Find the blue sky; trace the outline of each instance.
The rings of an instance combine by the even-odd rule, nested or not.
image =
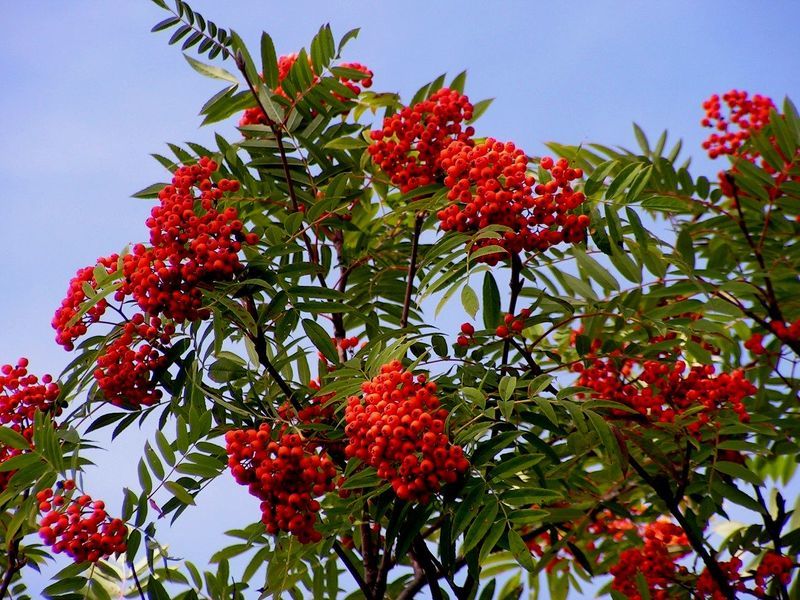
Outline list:
[[[780,98],[787,94],[800,101],[796,43],[800,3],[724,1],[616,2],[455,1],[350,2],[197,1],[191,6],[218,24],[236,29],[244,39],[255,43],[262,28],[272,35],[279,53],[289,53],[308,43],[320,25],[329,21],[337,35],[360,25],[362,35],[348,47],[346,59],[366,63],[376,72],[374,90],[399,91],[407,98],[422,84],[446,71],[453,75],[468,68],[467,92],[472,99],[497,98],[478,126],[479,134],[511,140],[532,154],[543,152],[543,142],[581,143],[589,141],[634,146],[630,123],[636,120],[653,138],[665,127],[696,157],[695,167],[713,173],[718,169],[700,157],[700,104],[709,94],[739,88]],[[166,15],[149,1],[99,2],[4,2],[0,48],[0,182],[0,315],[0,365],[28,355],[33,371],[59,373],[70,357],[54,343],[50,320],[75,270],[144,237],[143,221],[151,204],[128,196],[165,175],[148,153],[163,151],[165,141],[208,141],[213,131],[199,129],[198,109],[218,87],[191,71],[177,49],[166,46],[167,34],[150,34],[150,27]],[[230,513],[234,488],[220,484],[203,497],[203,509],[178,521],[182,533],[170,536],[173,552],[203,562],[213,549],[214,532],[243,523]],[[120,456],[119,450],[138,452],[145,440],[134,435],[115,446],[115,454],[95,454],[100,468],[86,477],[93,491],[118,507],[120,486],[135,481],[135,461]],[[234,506],[257,514],[253,499],[241,494]]]

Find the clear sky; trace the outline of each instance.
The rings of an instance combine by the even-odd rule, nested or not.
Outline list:
[[[430,1],[366,2],[195,0],[191,6],[220,25],[236,29],[245,40],[255,44],[262,29],[271,33],[280,54],[305,46],[322,23],[331,22],[335,36],[360,25],[362,35],[349,45],[345,59],[365,63],[375,71],[375,90],[401,92],[406,99],[421,85],[441,73],[469,70],[466,93],[474,100],[495,96],[496,101],[478,125],[478,134],[511,140],[532,154],[542,153],[545,140],[572,144],[590,141],[634,146],[630,123],[636,121],[653,137],[666,127],[696,157],[695,170],[717,171],[699,154],[701,101],[711,94],[737,87],[781,99],[786,94],[800,102],[797,43],[800,3],[792,0],[767,2],[672,0],[665,2]],[[28,355],[33,372],[58,374],[71,358],[54,343],[50,320],[75,270],[146,236],[143,221],[152,204],[128,196],[165,175],[148,153],[164,151],[164,142],[208,141],[213,131],[199,129],[198,107],[219,87],[190,70],[176,47],[167,47],[168,34],[148,32],[166,14],[149,1],[3,1],[0,22],[0,185],[0,365]],[[180,535],[167,535],[174,553],[204,563],[222,530],[257,518],[257,504],[244,490],[220,482],[200,498],[202,508],[179,519]],[[134,452],[145,442],[132,433],[110,453],[93,455],[100,468],[86,476],[92,490],[118,508],[121,484],[136,487]],[[232,135],[230,123],[222,129]]]

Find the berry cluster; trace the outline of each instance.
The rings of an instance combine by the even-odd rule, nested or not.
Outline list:
[[[236,208],[230,207],[220,212],[216,206],[225,193],[239,191],[239,182],[223,178],[215,183],[210,178],[219,166],[208,157],[201,157],[196,164],[177,168],[170,183],[159,192],[159,206],[154,207],[146,223],[150,231],[150,246],[135,244],[133,253],[121,257],[123,282],[113,298],[120,303],[130,297],[144,313],[135,315],[125,323],[119,337],[110,343],[98,360],[94,375],[106,399],[118,406],[138,407],[156,403],[162,394],[154,388],[153,373],[167,366],[163,353],[175,331],[173,323],[163,323],[159,315],[173,322],[194,321],[208,317],[210,311],[202,306],[201,287],[220,281],[229,281],[244,268],[238,256],[243,244],[257,244],[257,235],[245,232]],[[86,298],[86,285],[95,289],[94,268],[88,267],[80,270],[70,284],[67,295],[53,320],[58,342],[70,351],[76,338],[85,333],[88,325],[98,321],[108,306],[104,299],[74,323]],[[110,276],[117,271],[119,256],[100,258],[98,263]]]
[[[451,444],[445,431],[445,421],[448,415],[435,396],[436,385],[421,374],[415,377],[396,360],[382,366],[380,375],[362,384],[363,397],[349,397],[345,413],[345,432],[348,443],[344,451],[348,458],[355,457],[376,469],[379,477],[390,482],[400,500],[428,502],[432,494],[438,491],[443,483],[453,483],[470,467],[461,447]]]
[[[464,322],[460,327],[460,334],[457,338],[456,342],[459,346],[466,347],[472,345],[475,341],[473,336],[475,332],[474,326],[469,323]]]
[[[749,350],[752,354],[757,355],[762,355],[766,353],[766,349],[763,345],[764,334],[758,333],[753,333],[748,340],[747,339],[744,343],[745,348]]]
[[[701,573],[696,582],[695,587],[696,598],[702,599],[719,600],[727,600],[730,596],[722,592],[709,570],[706,567]],[[718,563],[725,577],[731,585],[732,589],[739,591],[745,591],[745,585],[741,578],[739,571],[743,565],[742,560],[736,557],[732,557],[729,561],[723,561]]]
[[[770,98],[756,94],[750,98],[746,91],[731,90],[721,96],[714,94],[702,104],[706,114],[700,123],[705,127],[716,129],[720,133],[713,133],[702,143],[702,147],[707,150],[710,158],[714,159],[721,155],[734,155],[753,161],[759,154],[753,149],[742,149],[743,145],[753,132],[761,129],[768,123],[770,111],[776,107]],[[729,118],[722,113],[722,101],[728,106]]]
[[[363,77],[352,79],[348,77],[339,77],[339,80],[356,95],[360,94],[362,85],[365,88],[370,88],[372,85],[373,72],[363,64],[354,62],[352,63],[342,63],[339,67],[349,69],[363,73]],[[333,96],[343,103],[349,100],[347,98],[335,92]]]
[[[652,422],[672,423],[676,417],[693,408],[702,407],[693,416],[694,420],[686,426],[691,433],[696,433],[705,425],[711,423],[714,416],[723,408],[733,410],[741,422],[749,422],[749,415],[743,403],[745,398],[756,393],[756,388],[744,376],[741,370],[715,375],[713,365],[691,367],[687,372],[687,364],[681,359],[672,364],[654,360],[641,361],[621,356],[621,351],[617,350],[607,359],[593,359],[587,367],[578,362],[572,369],[580,374],[577,384],[594,390],[592,397],[615,401],[632,408]],[[611,411],[618,416],[624,416],[624,411]],[[633,377],[634,371],[638,371],[638,376]]]
[[[0,424],[25,427],[34,421],[35,411],[50,412],[57,416],[61,411],[56,402],[60,389],[50,375],[44,375],[41,380],[35,375],[28,373],[28,359],[20,358],[15,365],[6,364],[0,367]]]
[[[637,572],[643,576],[647,584],[650,597],[654,600],[668,600],[674,597],[671,588],[679,574],[685,574],[686,569],[677,565],[675,561],[689,552],[689,543],[682,529],[668,521],[658,520],[645,526],[642,531],[643,547],[625,549],[620,555],[618,563],[609,570],[613,578],[611,588],[623,594],[630,600],[642,600],[637,584]]]
[[[773,551],[769,551],[763,557],[756,571],[754,579],[756,586],[755,593],[763,598],[766,594],[766,588],[770,579],[777,579],[782,585],[786,586],[791,582],[792,571],[796,566],[794,562],[790,557],[779,554]]]
[[[769,325],[772,331],[782,342],[793,342],[800,341],[800,319],[799,319],[788,325],[786,323],[779,321],[774,321]]]
[[[573,213],[585,200],[583,193],[572,190],[571,182],[583,176],[582,170],[570,168],[565,158],[555,162],[547,156],[540,161],[541,168],[550,173],[550,180],[536,185],[534,176],[528,173],[528,156],[511,142],[502,143],[490,138],[474,147],[464,143],[451,143],[440,155],[442,169],[447,173],[443,183],[449,188],[448,197],[451,203],[437,214],[443,231],[476,232],[494,224],[507,228],[499,239],[483,239],[473,245],[473,250],[490,245],[499,245],[511,254],[526,251],[542,251],[561,242],[577,243],[584,240],[589,222],[588,216]],[[502,252],[480,257],[481,261],[493,265],[503,258]]]
[[[529,318],[531,314],[531,309],[525,308],[520,311],[519,315],[515,316],[511,314],[505,314],[503,319],[504,323],[496,328],[495,333],[498,337],[505,338],[521,333],[525,326],[525,320]]]
[[[156,389],[157,383],[153,374],[167,367],[168,361],[158,348],[169,342],[175,327],[169,324],[162,329],[160,319],[156,317],[151,318],[149,323],[145,322],[143,315],[137,314],[122,327],[121,335],[108,345],[104,353],[98,358],[94,377],[106,400],[117,406],[124,406],[138,408],[151,405],[159,401],[162,396],[161,390]]]
[[[94,277],[94,267],[85,267],[77,271],[74,278],[70,280],[66,296],[57,310],[51,323],[57,333],[56,342],[67,350],[72,350],[76,339],[86,333],[88,325],[97,322],[105,312],[108,304],[104,298],[90,308],[80,317],[81,305],[88,299],[84,286],[88,284],[93,289],[97,289],[97,283]],[[110,256],[98,258],[97,264],[105,269],[109,276],[117,271],[119,257],[116,253]]]
[[[364,77],[350,78],[342,75],[337,79],[356,95],[361,93],[361,86],[368,89],[372,84],[373,72],[365,66],[359,63],[341,63],[340,67],[362,72]],[[280,83],[288,76],[291,69],[298,59],[298,53],[292,53],[278,58],[278,76],[279,84],[272,92],[285,98],[290,99]],[[253,107],[245,110],[238,124],[240,128],[251,125],[267,125],[268,121],[266,115],[260,107]],[[349,98],[335,92],[331,95],[341,102],[348,102]],[[319,81],[319,77],[314,73],[312,88]],[[314,72],[310,57],[308,63],[312,73]]]
[[[453,141],[470,148],[474,130],[471,126],[463,128],[462,123],[472,118],[473,108],[467,97],[454,90],[443,88],[438,90],[426,100],[402,109],[397,113],[384,119],[382,129],[373,130],[370,135],[373,142],[367,149],[373,160],[390,178],[392,184],[398,187],[402,193],[407,193],[416,188],[434,183],[443,177],[441,154]]]
[[[314,543],[320,541],[322,536],[314,527],[321,507],[317,499],[334,488],[335,466],[325,452],[316,452],[314,446],[299,434],[283,432],[273,441],[271,427],[264,422],[258,429],[234,430],[226,433],[226,447],[229,458],[228,463],[234,478],[239,484],[248,486],[250,493],[261,500],[262,521],[269,533],[274,534],[284,531],[296,536],[301,543]]]
[[[175,171],[172,182],[159,192],[160,205],[153,208],[146,223],[150,231],[151,248],[137,243],[132,253],[123,257],[123,272],[126,282],[123,293],[132,295],[143,311],[153,316],[162,314],[175,321],[193,321],[208,317],[208,310],[201,308],[200,284],[229,280],[243,268],[238,255],[243,243],[252,244],[257,242],[256,234],[245,234],[235,208],[230,207],[219,213],[215,206],[225,192],[236,192],[239,188],[238,181],[222,179],[215,185],[210,178],[212,173],[217,170],[217,164],[206,156],[193,165],[180,167]],[[195,194],[195,188],[200,191],[199,200]],[[197,210],[198,203],[202,210]]]
[[[47,513],[41,518],[39,533],[44,542],[52,547],[54,552],[59,553],[64,552],[76,562],[94,562],[126,551],[127,529],[123,521],[117,518],[110,518],[102,501],[93,501],[91,497],[85,494],[72,499],[70,492],[76,488],[73,480],[66,480],[55,494],[52,489],[43,490],[37,494],[40,512]]]
[[[713,133],[702,144],[711,158],[726,155],[756,163],[761,154],[753,145],[747,143],[752,134],[766,127],[769,122],[770,111],[776,108],[774,103],[770,98],[757,94],[750,97],[746,91],[731,90],[721,97],[714,95],[702,104],[707,114],[701,122],[703,126],[715,129],[721,133]],[[766,190],[773,201],[782,195],[781,185],[787,181],[800,182],[800,176],[797,172],[796,163],[800,155],[800,149],[792,156],[786,156],[774,136],[770,136],[768,141],[777,156],[782,159],[783,165],[778,167],[765,160],[761,160],[761,168],[772,176],[773,183],[766,186]],[[725,196],[736,197],[733,178],[739,171],[735,164],[728,172],[723,171],[719,173],[720,188]],[[729,118],[722,114],[722,101],[728,106]],[[740,189],[738,194],[747,194]],[[795,218],[800,222],[800,214]]]
[[[8,427],[23,436],[32,446],[33,432],[32,425],[36,411],[49,412],[55,416],[61,414],[61,408],[56,401],[61,390],[49,374],[40,378],[27,372],[28,358],[20,358],[15,365],[7,364],[0,367],[0,425]],[[0,464],[24,453],[26,450],[0,444]],[[11,477],[15,474],[16,470],[0,470],[0,491],[5,490]]]

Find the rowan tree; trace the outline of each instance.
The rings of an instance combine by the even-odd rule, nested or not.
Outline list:
[[[279,57],[267,32],[252,53],[237,34],[203,17],[183,1],[153,0],[170,15],[153,27],[181,45],[191,68],[226,85],[201,107],[205,125],[235,119],[239,135],[208,148],[195,143],[169,144],[173,156],[154,155],[166,170],[165,179],[135,194],[153,205],[139,241],[78,270],[52,320],[56,340],[72,357],[59,378],[36,374],[35,366],[12,356],[0,371],[0,530],[2,541],[0,597],[26,598],[26,573],[61,553],[72,561],[45,591],[47,598],[198,598],[315,597],[506,599],[546,592],[560,598],[607,574],[604,592],[614,598],[796,598],[800,524],[781,490],[795,478],[800,428],[797,366],[800,359],[800,117],[792,103],[736,90],[705,100],[701,125],[712,130],[702,148],[721,165],[718,175],[695,174],[663,132],[653,144],[637,126],[638,150],[550,143],[551,156],[532,156],[510,140],[497,140],[476,121],[490,104],[467,96],[464,74],[434,79],[409,98],[372,89],[373,71],[345,54],[356,29],[339,39],[324,25],[307,48]],[[233,478],[252,497],[252,511],[202,568],[172,555],[159,543],[159,528],[178,527],[215,478]],[[90,468],[90,432],[111,427],[115,438],[145,420],[159,425],[139,464],[139,482],[123,489],[121,505],[97,499],[82,485],[81,472]],[[464,311],[460,329],[443,328],[442,311]]]

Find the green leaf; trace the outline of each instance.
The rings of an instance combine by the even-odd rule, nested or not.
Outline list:
[[[236,76],[224,69],[198,61],[185,53],[183,56],[192,68],[199,73],[208,77],[227,81],[238,85],[239,81]]]
[[[167,464],[174,467],[175,461],[175,454],[169,442],[161,431],[157,430],[155,434],[156,438],[156,443],[162,456]]]
[[[184,504],[189,505],[195,505],[196,503],[194,497],[181,485],[173,481],[164,482],[164,487],[177,499]]]
[[[503,401],[507,401],[513,394],[516,388],[517,378],[512,376],[503,376],[500,381],[498,388],[500,396]]]
[[[158,194],[167,184],[161,183],[155,183],[138,191],[131,195],[132,197],[136,198],[145,199],[149,199],[156,198]]]
[[[495,279],[490,271],[486,271],[484,275],[482,290],[482,296],[483,300],[482,309],[482,314],[484,326],[488,329],[493,330],[501,323],[501,300],[499,290]]]
[[[508,458],[504,458],[496,467],[492,468],[489,477],[492,479],[502,479],[510,475],[525,472],[543,460],[544,455],[529,454],[524,455],[515,455]]]
[[[584,413],[588,418],[592,426],[598,434],[606,454],[605,461],[610,464],[620,468],[624,474],[627,468],[627,462],[623,453],[620,448],[618,440],[611,430],[611,426],[598,414],[589,410],[585,410]]]
[[[279,78],[278,59],[272,39],[266,32],[262,32],[260,43],[262,66],[262,72],[264,80],[269,88],[273,90],[277,88],[280,83]]]
[[[156,32],[164,30],[169,28],[181,22],[180,18],[176,16],[172,16],[165,19],[153,26],[150,32]]]
[[[42,590],[42,594],[48,597],[59,595],[80,590],[86,586],[87,580],[85,577],[68,577],[48,586]]]
[[[310,319],[302,319],[302,327],[306,334],[317,349],[329,360],[335,364],[339,362],[339,357],[335,346],[331,339],[330,335],[321,325]]]
[[[688,205],[686,200],[683,200],[672,197],[662,196],[654,196],[641,201],[641,207],[650,210],[657,210],[667,212],[683,213],[688,212]]]
[[[642,283],[642,278],[641,267],[624,251],[612,244],[610,259],[612,263],[627,280],[636,283]]]
[[[325,148],[333,149],[346,150],[354,149],[354,150],[366,148],[369,145],[362,138],[340,137],[342,138],[335,138],[324,145]]]
[[[479,307],[479,300],[475,291],[467,284],[465,284],[461,292],[461,299],[462,305],[467,312],[473,319],[476,317]]]
[[[608,269],[599,264],[599,263],[576,246],[573,246],[572,251],[578,263],[588,276],[599,283],[606,290],[618,291],[620,288],[619,284],[613,276],[608,271]]]
[[[4,426],[0,426],[0,445],[10,446],[10,447],[23,450],[30,450],[31,444],[24,437],[9,427]]]
[[[688,266],[694,270],[695,260],[694,243],[687,229],[682,229],[678,235],[676,241],[676,249]]]
[[[532,556],[531,551],[527,546],[525,542],[517,532],[512,529],[508,531],[508,536],[509,548],[511,552],[518,564],[528,571],[532,573],[536,571],[536,566]]]
[[[367,467],[354,475],[346,478],[345,482],[341,485],[341,489],[362,489],[375,487],[383,481],[378,477],[375,469],[371,467]]]
[[[170,600],[170,597],[163,585],[152,575],[148,580],[147,585],[147,594],[148,600]]]
[[[736,479],[740,479],[757,486],[763,485],[763,482],[760,476],[753,470],[749,469],[743,465],[737,463],[726,461],[719,461],[714,464],[715,470],[730,476]]]
[[[502,497],[503,501],[514,506],[518,506],[547,503],[559,500],[563,498],[563,494],[557,491],[549,489],[536,487],[528,487],[524,488],[516,488],[503,492]]]
[[[495,496],[490,496],[485,500],[486,504],[478,514],[466,532],[461,552],[466,554],[479,543],[483,540],[489,530],[493,525],[499,509],[499,502]]]
[[[639,125],[634,122],[633,127],[635,135],[637,142],[645,155],[650,155],[650,149],[648,141],[646,136],[644,132]]]

